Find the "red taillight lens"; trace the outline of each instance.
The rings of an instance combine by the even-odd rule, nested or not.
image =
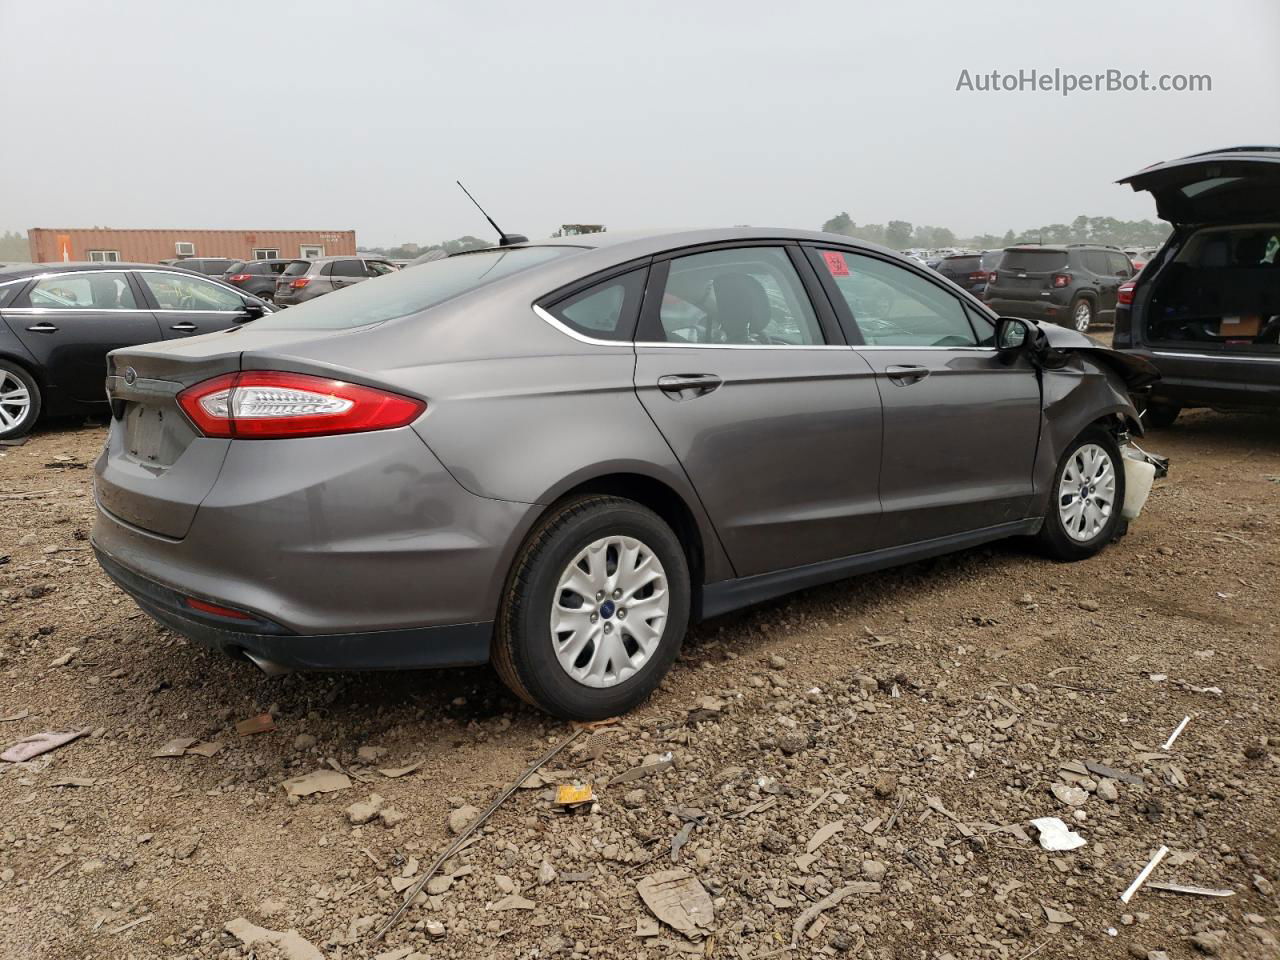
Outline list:
[[[989,272],[988,278],[988,282],[990,285],[994,285],[997,283],[998,275],[997,271],[993,271],[995,270]]]
[[[255,619],[249,615],[237,610],[199,600],[190,596],[184,599],[184,604],[191,609],[204,613],[236,620],[250,620]]]
[[[969,282],[976,282],[987,281],[994,275],[984,271],[980,270],[969,274]]]
[[[426,409],[425,402],[374,388],[310,375],[264,371],[250,371],[225,375],[192,386],[177,395],[178,402],[197,429],[207,437],[247,439],[278,439],[391,429],[408,425]]]
[[[1052,286],[1055,288],[1060,288],[1067,287],[1071,281],[1071,276],[1067,274],[1055,274],[1052,278]]]
[[[1117,305],[1131,305],[1134,299],[1135,281],[1130,280],[1121,284],[1117,290]]]
[[[250,280],[252,275],[247,273],[238,273],[227,277],[228,281],[233,283],[240,282],[244,282]]]
[[[299,289],[303,288],[309,284],[311,278],[305,277],[292,280],[290,284],[291,288],[295,289]]]

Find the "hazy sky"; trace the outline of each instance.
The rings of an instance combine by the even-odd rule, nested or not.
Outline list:
[[[612,229],[740,224],[816,227],[842,209],[860,223],[901,219],[973,233],[1069,220],[1078,214],[1153,217],[1153,203],[1112,181],[1158,160],[1225,145],[1280,142],[1280,4],[1275,0],[1028,3],[758,0],[629,2],[306,2],[101,3],[0,0],[0,116],[2,124],[0,227],[355,228],[361,244],[440,240],[489,229],[452,183],[460,176],[506,230],[544,237],[561,222],[604,222]],[[1030,69],[1211,74],[1212,93],[956,93],[959,74]]]

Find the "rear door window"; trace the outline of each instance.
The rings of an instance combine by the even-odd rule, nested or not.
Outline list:
[[[671,343],[719,345],[799,346],[825,343],[816,315],[786,250],[781,247],[746,247],[695,254],[671,260],[659,311],[657,336]]]
[[[367,276],[363,261],[351,259],[353,260],[339,260],[332,263],[331,275],[337,277],[342,277],[346,278],[359,277],[363,278]]]
[[[105,310],[136,309],[137,305],[130,285],[124,272],[66,273],[38,280],[27,295],[31,307],[46,309],[92,309]]]
[[[975,346],[977,341],[961,300],[907,269],[885,261],[839,250],[820,250],[822,267],[827,271],[846,304],[865,343],[872,346],[926,346],[930,347]]]
[[[572,330],[586,337],[603,340],[629,341],[632,337],[643,296],[647,268],[642,268],[601,282],[557,302],[546,308],[553,317]]]
[[[375,277],[384,275],[395,272],[396,268],[391,264],[381,261],[372,261],[366,261],[368,276]]]

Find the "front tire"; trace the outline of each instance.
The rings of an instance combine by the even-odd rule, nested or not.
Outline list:
[[[1125,493],[1123,462],[1118,445],[1111,434],[1099,427],[1090,427],[1070,444],[1056,470],[1044,521],[1038,536],[1038,543],[1045,553],[1058,561],[1077,561],[1093,556],[1116,537],[1122,522],[1121,511]]]
[[[25,435],[31,430],[39,416],[42,400],[37,384],[25,369],[8,361],[0,360],[0,439],[15,439]]]
[[[678,537],[660,517],[636,502],[617,497],[593,495],[571,499],[553,508],[532,532],[514,563],[496,626],[492,661],[503,682],[524,700],[560,718],[590,721],[625,714],[649,696],[675,661],[688,625],[691,589],[687,558]]]

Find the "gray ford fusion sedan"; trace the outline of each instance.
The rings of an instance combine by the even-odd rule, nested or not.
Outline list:
[[[96,464],[94,545],[104,570],[155,619],[195,641],[251,660],[265,669],[392,669],[492,663],[517,694],[560,717],[599,718],[626,711],[648,695],[672,664],[689,623],[806,587],[1010,536],[1030,535],[1055,559],[1085,559],[1120,534],[1146,493],[1127,481],[1127,434],[1141,430],[1129,392],[1158,376],[1144,359],[1115,353],[1070,330],[994,316],[980,302],[933,271],[887,250],[836,236],[788,230],[729,229],[642,236],[599,235],[473,251],[392,274],[221,333],[113,351],[107,381],[113,417],[106,449]]]

